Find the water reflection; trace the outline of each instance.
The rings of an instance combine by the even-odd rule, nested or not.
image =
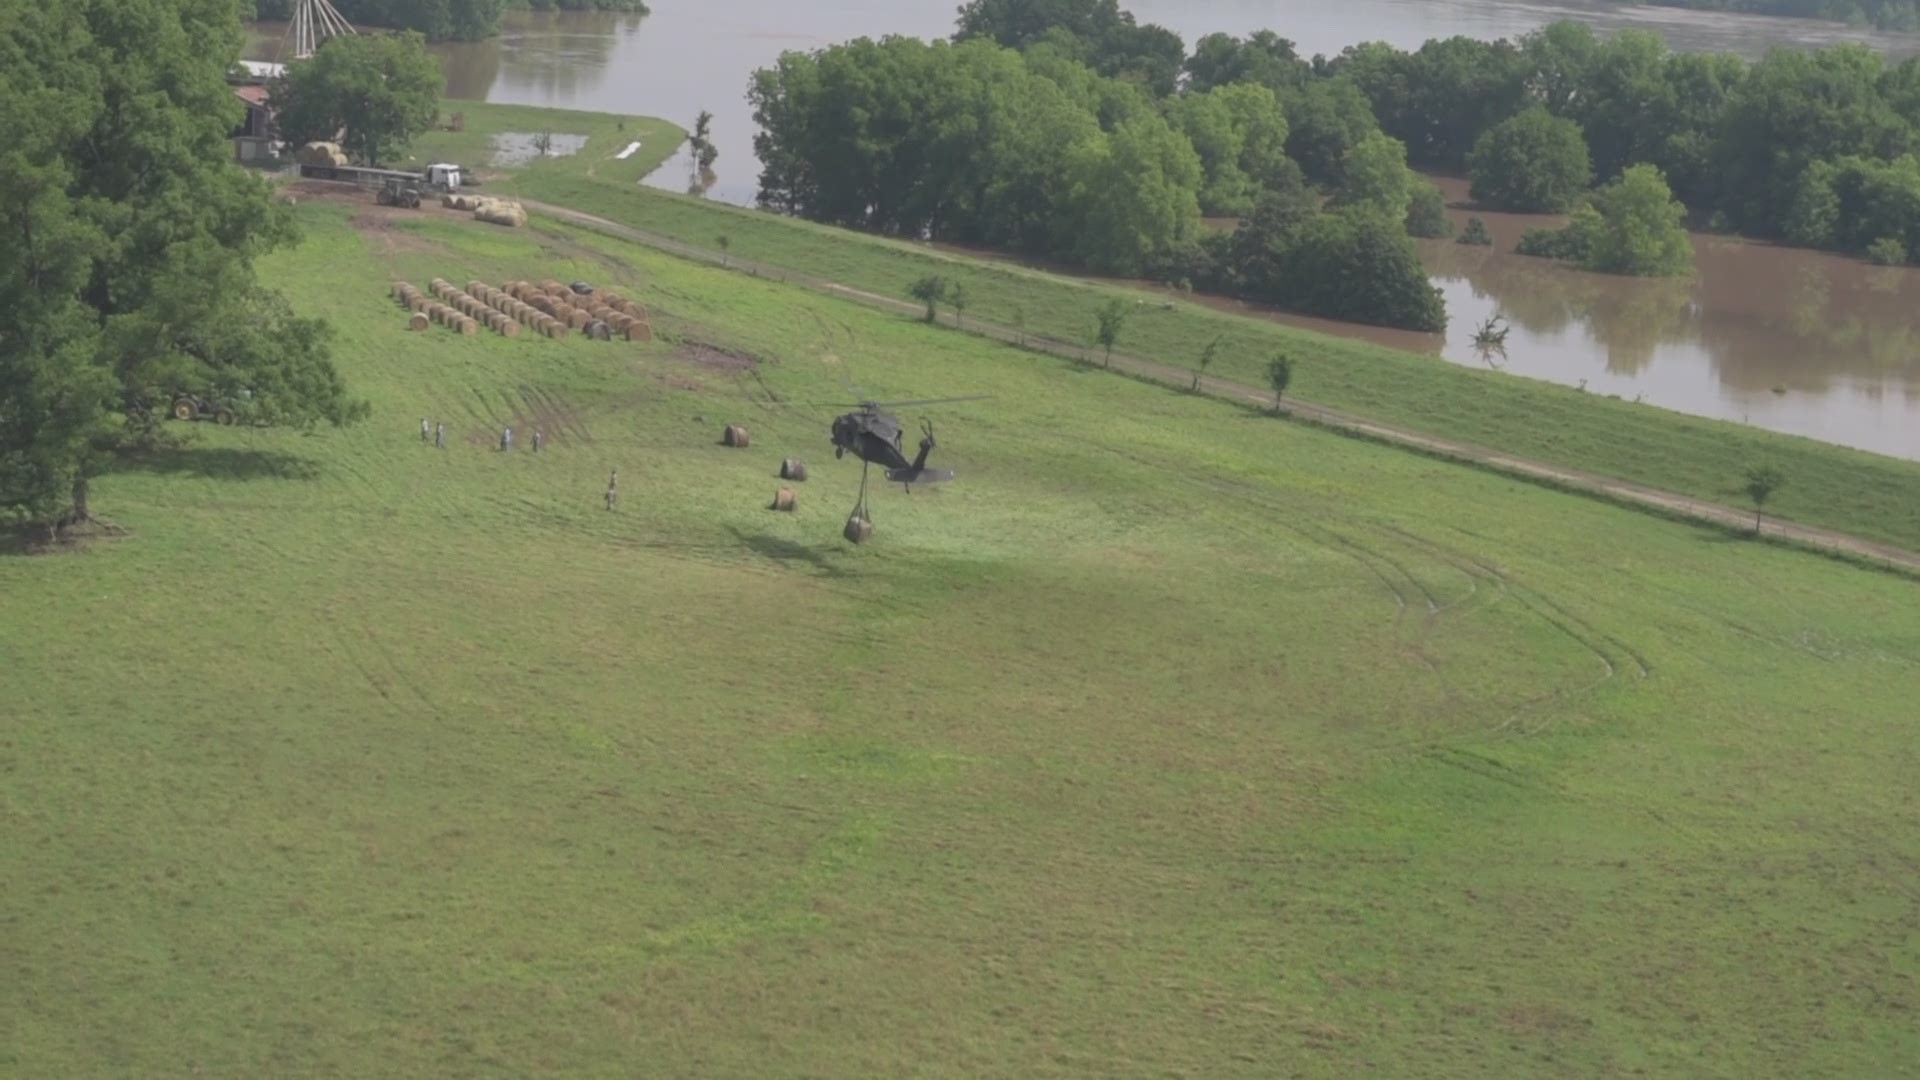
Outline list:
[[[1476,365],[1486,362],[1472,340],[1474,329],[1495,315],[1511,322],[1503,370],[1708,416],[1734,420],[1898,456],[1920,459],[1920,270],[1879,268],[1827,254],[1701,236],[1695,242],[1699,273],[1692,281],[1656,281],[1591,274],[1494,249],[1470,249],[1443,242],[1422,242],[1423,259],[1447,298],[1452,327],[1440,353],[1451,362]]]

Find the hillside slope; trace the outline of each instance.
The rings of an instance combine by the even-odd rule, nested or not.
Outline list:
[[[410,215],[301,199],[308,244],[266,261],[265,276],[338,325],[340,361],[375,418],[346,433],[216,429],[98,484],[94,506],[132,534],[72,556],[0,555],[0,662],[7,698],[6,1063],[21,1075],[824,1075],[1504,1075],[1643,1071],[1687,1075],[1889,1075],[1918,1058],[1920,812],[1910,788],[1920,769],[1920,585],[1380,447],[565,229],[493,230],[436,210]],[[410,333],[386,294],[388,278],[587,278],[645,300],[664,336],[651,346]],[[827,454],[826,426],[849,381],[877,398],[995,395],[932,411],[955,485],[875,495],[876,542],[854,549],[838,538],[858,469]],[[766,510],[782,456],[814,465],[796,515]],[[541,455],[492,449],[505,423],[550,438]],[[448,449],[420,445],[421,416],[448,422]],[[723,422],[751,426],[751,450],[717,445]],[[623,502],[609,514],[600,495],[617,467]]]

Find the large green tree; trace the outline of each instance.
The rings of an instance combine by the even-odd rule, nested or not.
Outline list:
[[[1641,164],[1628,167],[1617,180],[1594,193],[1591,205],[1597,220],[1583,241],[1584,252],[1580,261],[1584,268],[1600,272],[1652,277],[1671,277],[1689,274],[1694,267],[1693,248],[1684,226],[1685,208],[1674,199],[1662,173],[1653,165]]]
[[[1168,120],[1191,141],[1202,162],[1204,180],[1200,195],[1200,205],[1207,214],[1240,215],[1250,212],[1259,192],[1290,174],[1295,168],[1284,153],[1288,130],[1284,116],[1272,91],[1257,84],[1239,83],[1202,93],[1186,93],[1168,103]]]
[[[1920,148],[1920,115],[1902,115],[1881,92],[1886,69],[1880,55],[1860,46],[1843,46],[1812,52],[1776,50],[1751,69],[1726,108],[1715,151],[1715,164],[1726,193],[1725,206],[1734,226],[1761,235],[1782,235],[1804,172],[1813,162],[1851,156],[1887,159]]]
[[[1127,122],[1108,135],[1084,142],[1076,149],[1069,166],[1069,186],[1063,214],[1072,225],[1073,251],[1078,260],[1099,271],[1122,275],[1140,274],[1152,259],[1181,245],[1195,233],[1199,223],[1198,193],[1202,178],[1201,163],[1191,144],[1157,115],[1146,115]]]
[[[423,37],[415,33],[346,36],[328,40],[310,60],[294,65],[271,89],[281,135],[295,143],[329,139],[344,128],[343,147],[361,163],[377,165],[405,147],[416,136],[431,129],[436,120],[443,80],[438,63],[425,49]]]
[[[1519,212],[1565,212],[1585,190],[1592,176],[1587,147],[1577,123],[1552,115],[1540,107],[1526,111],[1492,128],[1478,141],[1470,157],[1473,199],[1494,208]]]
[[[52,527],[89,517],[89,482],[111,466],[116,450],[156,439],[158,406],[180,391],[220,397],[252,391],[252,416],[279,422],[349,421],[365,409],[351,401],[327,356],[324,326],[295,317],[281,299],[254,283],[252,259],[293,236],[289,220],[260,180],[232,164],[226,137],[241,115],[224,76],[242,44],[235,0],[71,0],[65,4],[0,4],[0,225],[9,255],[0,262],[0,455],[0,510]]]

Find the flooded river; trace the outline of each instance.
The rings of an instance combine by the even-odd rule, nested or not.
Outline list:
[[[1463,364],[1495,363],[1508,371],[1705,415],[1920,460],[1920,271],[1877,269],[1849,259],[1712,238],[1696,238],[1699,278],[1689,283],[1658,283],[1591,275],[1507,253],[1529,219],[1486,214],[1500,244],[1494,251],[1423,241],[1422,256],[1446,298],[1453,325],[1446,339],[1281,316],[1326,332],[1363,337]],[[950,35],[958,0],[655,0],[655,15],[510,12],[495,41],[437,46],[452,97],[661,116],[689,127],[700,109],[712,110],[719,157],[709,197],[750,205],[758,184],[746,90],[750,73],[789,49],[815,49],[860,35]],[[1413,48],[1428,38],[1462,34],[1484,38],[1517,35],[1564,17],[1589,22],[1606,31],[1637,27],[1660,31],[1675,50],[1725,50],[1756,57],[1771,47],[1862,41],[1896,58],[1920,54],[1920,35],[1880,33],[1821,23],[1585,2],[1530,3],[1513,0],[1122,0],[1139,18],[1175,29],[1190,43],[1206,33],[1275,29],[1310,55],[1373,39]],[[1469,341],[1477,324],[1496,313],[1512,322],[1506,358],[1481,359]],[[683,191],[690,175],[684,158],[669,162],[648,182]]]

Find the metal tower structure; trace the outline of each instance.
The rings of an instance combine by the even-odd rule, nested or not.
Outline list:
[[[288,45],[292,46],[291,59],[296,61],[310,58],[327,38],[357,34],[355,30],[328,0],[295,0],[292,16],[280,49],[283,59],[287,59]]]

